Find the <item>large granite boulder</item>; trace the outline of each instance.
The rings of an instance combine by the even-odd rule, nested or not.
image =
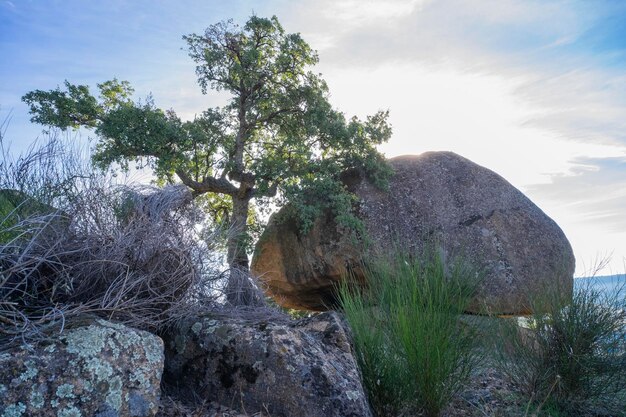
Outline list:
[[[222,316],[213,315],[182,324],[165,337],[166,355],[165,384],[193,393],[202,400],[236,409],[248,415],[260,412],[275,417],[299,416],[304,417],[367,417],[371,415],[344,323],[336,313],[330,312],[297,321],[286,318],[267,317],[267,312],[254,310]]]
[[[121,417],[125,416],[140,417],[154,416],[158,410],[161,378],[164,358],[162,340],[152,334],[100,320],[64,331],[62,335],[44,339],[33,347],[22,346],[0,354],[0,416],[7,417],[39,416],[44,417]]]
[[[346,185],[361,199],[357,211],[365,226],[369,245],[356,242],[351,233],[338,227],[330,214],[318,219],[307,235],[300,233],[296,223],[288,218],[284,209],[272,217],[257,246],[251,269],[266,286],[268,293],[283,306],[300,309],[323,310],[334,303],[333,290],[336,283],[345,277],[348,270],[358,279],[362,279],[359,263],[362,258],[384,253],[395,246],[419,253],[425,245],[440,244],[448,254],[462,257],[483,272],[484,277],[478,294],[469,312],[489,312],[501,314],[525,314],[529,312],[529,296],[545,290],[547,286],[556,286],[566,297],[571,294],[575,261],[571,247],[559,226],[518,190],[497,174],[451,152],[430,152],[417,156],[403,156],[389,160],[395,172],[390,182],[389,191],[379,189],[357,175],[346,177]]]

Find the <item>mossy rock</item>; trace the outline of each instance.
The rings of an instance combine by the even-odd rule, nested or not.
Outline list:
[[[14,214],[23,217],[35,215],[44,215],[57,213],[59,210],[54,207],[44,203],[29,195],[21,191],[13,189],[0,189],[0,216],[7,216],[14,212]]]
[[[19,222],[30,217],[52,215],[56,217],[50,221],[50,225],[53,225],[67,227],[69,217],[59,210],[54,207],[39,201],[36,199],[21,191],[12,189],[0,189],[0,244],[8,242],[20,235],[23,231],[18,228],[14,228]]]

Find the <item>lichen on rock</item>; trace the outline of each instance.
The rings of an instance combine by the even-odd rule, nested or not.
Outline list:
[[[166,343],[166,369],[164,373],[165,382],[194,392],[204,400],[237,408],[242,412],[255,413],[261,411],[275,417],[301,416],[306,417],[329,417],[352,416],[367,417],[371,415],[345,325],[337,313],[326,313],[298,321],[285,318],[270,321],[262,311],[247,317],[209,317],[184,323],[164,336]],[[180,339],[186,340],[181,346]]]
[[[160,393],[160,382],[163,366],[163,344],[160,338],[151,334],[101,320],[96,320],[90,324],[71,328],[64,333],[29,350],[23,347],[16,348],[8,355],[0,355],[0,388],[0,417],[20,417],[30,415],[46,417],[59,416],[64,417],[119,416],[146,417],[156,415]]]
[[[368,237],[356,245],[351,233],[345,233],[330,213],[318,217],[308,233],[302,233],[294,222],[285,220],[290,207],[285,207],[271,217],[262,237],[257,244],[251,266],[252,272],[262,281],[267,292],[281,305],[288,308],[323,311],[336,304],[335,287],[348,275],[358,282],[366,279],[362,262],[396,248],[419,254],[430,245],[440,245],[447,258],[461,257],[483,276],[476,295],[467,311],[472,313],[529,314],[530,299],[548,288],[558,288],[566,301],[571,297],[575,264],[572,248],[559,226],[522,193],[496,173],[451,152],[427,152],[418,156],[400,156],[389,161],[395,173],[390,180],[389,191],[382,190],[361,177],[349,178],[349,187],[359,199],[356,209]]]

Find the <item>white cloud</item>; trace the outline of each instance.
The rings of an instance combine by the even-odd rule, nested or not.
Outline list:
[[[383,2],[376,0],[349,0],[339,1],[327,0],[318,3],[319,9],[325,18],[331,21],[338,22],[353,28],[384,19],[394,19],[403,17],[410,14],[419,9],[428,0],[388,0]]]
[[[560,224],[571,241],[579,261],[578,273],[599,253],[615,252],[612,268],[617,271],[626,255],[623,243],[626,237],[624,197],[620,192],[626,185],[604,162],[626,156],[626,81],[622,69],[602,66],[597,52],[576,50],[575,44],[611,13],[609,9],[578,2],[495,0],[480,1],[453,0],[435,2],[403,3],[387,9],[354,6],[351,0],[334,6],[324,3],[318,8],[307,2],[287,14],[288,27],[298,28],[320,53],[320,67],[330,85],[333,103],[348,113],[363,116],[379,109],[390,109],[395,135],[384,148],[389,156],[433,150],[452,150],[498,172],[523,191]]]
[[[540,127],[558,132],[562,137],[579,142],[591,142],[623,147],[626,152],[626,76],[609,69],[605,70],[593,68],[579,68],[555,74],[536,74],[534,80],[521,87],[518,92],[526,101],[538,109],[537,114],[528,122]]]

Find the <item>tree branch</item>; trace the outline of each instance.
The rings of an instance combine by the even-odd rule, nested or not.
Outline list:
[[[200,182],[194,180],[186,173],[179,169],[175,171],[177,175],[185,185],[193,190],[194,197],[208,192],[221,193],[229,195],[234,195],[240,190],[236,187],[225,178],[223,177],[218,178],[210,177],[206,177]]]
[[[257,125],[261,124],[262,125],[266,125],[272,121],[279,116],[284,114],[291,113],[295,113],[300,110],[297,108],[283,108],[272,112],[266,116],[261,118],[256,118],[251,124]]]

